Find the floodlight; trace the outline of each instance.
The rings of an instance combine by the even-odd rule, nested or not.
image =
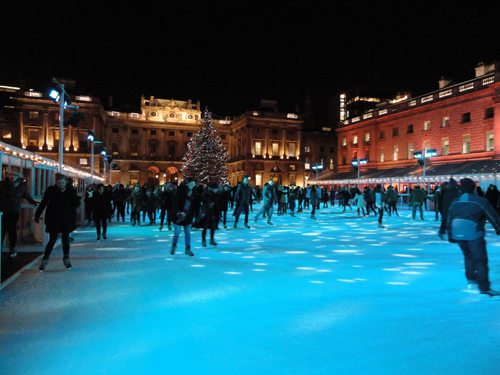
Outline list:
[[[413,153],[414,157],[414,158],[421,159],[423,157],[423,153],[421,151],[417,151]]]
[[[53,89],[52,89],[49,94],[49,98],[50,97],[56,102],[58,102],[60,97],[60,93],[57,90]]]
[[[88,132],[87,139],[92,142],[95,140],[95,134],[93,130],[88,130]]]
[[[75,109],[71,115],[68,119],[64,124],[66,126],[70,125],[74,127],[78,127],[77,126],[83,119],[84,121],[84,115],[80,112]]]

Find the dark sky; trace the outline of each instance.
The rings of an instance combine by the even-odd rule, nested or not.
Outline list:
[[[473,78],[476,63],[500,60],[500,1],[424,1],[374,2],[370,5],[360,1],[344,2],[234,1],[163,1],[122,2],[114,1],[61,2],[29,1],[3,2],[3,16],[0,25],[0,84],[18,84],[20,78],[25,79],[29,87],[40,89],[50,83],[51,77],[74,78],[82,92],[102,97],[114,95],[116,105],[139,106],[140,95],[198,101],[216,114],[233,116],[258,107],[260,98],[277,99],[281,111],[290,111],[296,103],[302,105],[309,88],[318,121],[324,121],[328,97],[361,82],[397,91],[411,90],[416,95],[435,90],[440,76],[447,76],[462,81]]]

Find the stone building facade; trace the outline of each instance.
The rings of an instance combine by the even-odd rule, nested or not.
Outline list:
[[[467,161],[500,158],[500,71],[498,63],[488,65],[480,64],[476,69],[476,78],[456,85],[448,80],[440,82],[439,90],[417,97],[394,103],[388,103],[354,118],[344,121],[337,130],[338,138],[338,172],[348,172],[351,168],[351,162],[359,158],[369,159],[365,169],[385,169],[415,166],[414,152],[423,150],[436,149],[439,156],[432,158],[432,164],[459,163]]]

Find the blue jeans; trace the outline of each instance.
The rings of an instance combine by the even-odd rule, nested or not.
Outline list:
[[[480,238],[473,241],[457,241],[464,255],[465,265],[465,274],[468,281],[476,281],[481,292],[485,292],[491,289],[488,275],[489,271],[488,264],[488,259],[486,247],[486,242],[484,238]]]
[[[424,204],[416,202],[412,204],[412,217],[414,220],[416,216],[416,212],[417,208],[418,207],[421,219],[424,220],[422,205]]]
[[[178,242],[179,236],[182,228],[184,228],[185,240],[185,244],[186,246],[190,246],[191,236],[191,224],[183,226],[174,223],[174,233],[173,244],[177,244]]]

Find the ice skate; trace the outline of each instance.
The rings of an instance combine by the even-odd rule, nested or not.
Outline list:
[[[185,253],[186,256],[189,257],[194,257],[194,255],[191,250],[191,246],[186,246]]]
[[[210,245],[215,246],[217,246],[217,243],[213,240],[215,239],[211,239],[210,241]]]
[[[65,257],[63,258],[63,262],[64,266],[68,269],[71,269],[72,267],[72,263],[71,265],[70,259],[69,257]]]
[[[175,250],[177,245],[176,244],[172,244],[170,254],[173,255],[175,254]]]
[[[481,298],[482,300],[495,301],[500,301],[500,293],[491,289],[485,292],[481,292]]]
[[[50,259],[42,259],[42,261],[39,267],[40,272],[41,271],[44,271],[46,268],[48,264],[49,260]]]

